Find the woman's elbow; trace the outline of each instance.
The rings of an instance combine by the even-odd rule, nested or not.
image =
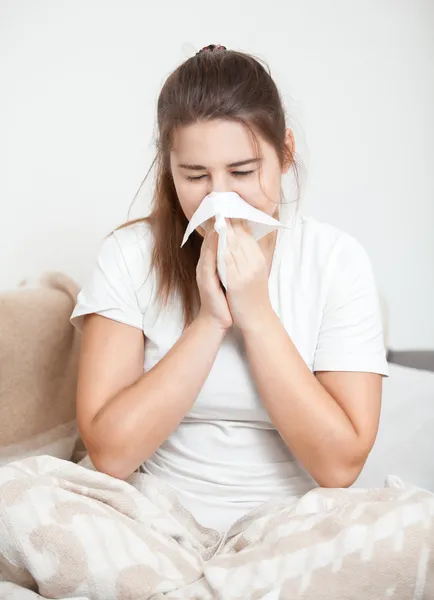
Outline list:
[[[359,473],[355,474],[350,471],[342,471],[329,474],[326,477],[317,479],[317,483],[322,487],[327,488],[347,488],[351,486],[358,479]]]
[[[90,430],[81,430],[81,434],[87,450],[88,456],[94,468],[98,471],[118,479],[125,480],[136,470],[138,465],[133,461],[137,461],[137,456],[131,456],[131,444],[126,445],[124,436],[110,435],[110,442],[108,441],[109,437],[99,431],[94,427]]]
[[[316,480],[319,486],[326,488],[347,488],[352,486],[358,478],[362,470],[366,460],[366,458],[351,462],[351,464],[339,465],[325,469]]]
[[[94,452],[96,451],[88,453],[90,461],[96,470],[100,472],[108,475],[117,479],[124,480],[128,479],[135,470],[123,460],[103,452]]]

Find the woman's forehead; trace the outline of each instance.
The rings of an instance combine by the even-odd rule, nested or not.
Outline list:
[[[256,146],[248,129],[239,123],[231,121],[210,121],[196,123],[178,128],[174,135],[171,149],[171,153],[184,162],[190,162],[203,164],[207,161],[227,164],[255,157],[256,153]],[[257,133],[259,155],[263,154],[265,150],[263,141]]]

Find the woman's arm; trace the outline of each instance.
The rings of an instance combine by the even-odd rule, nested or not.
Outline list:
[[[77,395],[77,418],[81,434],[92,461],[97,469],[122,479],[126,478],[165,441],[190,409],[208,375],[225,333],[213,320],[201,315],[197,317],[167,354],[148,372],[143,374],[144,345],[142,332],[133,327],[94,314],[85,316],[79,371]]]
[[[200,258],[197,267],[197,280],[201,305],[199,314],[168,353],[148,372],[143,374],[145,341],[140,319],[131,317],[136,327],[93,313],[87,314],[84,322],[77,394],[77,419],[81,435],[96,468],[119,478],[126,478],[162,444],[179,424],[194,402],[210,371],[221,343],[233,321],[216,273],[217,235],[210,228],[202,245]],[[112,279],[111,293],[124,294],[118,304],[125,310],[125,283],[120,273],[116,272]],[[93,297],[105,283],[106,276],[97,279],[89,298]],[[130,294],[130,306],[134,307],[133,294]],[[101,255],[100,266],[106,263]],[[107,252],[112,248],[105,246]],[[132,308],[128,314],[134,314]]]
[[[374,443],[378,427],[381,399],[382,376],[374,373],[336,372],[312,373],[301,357],[275,312],[244,331],[244,340],[253,376],[262,400],[273,422],[286,444],[319,485],[326,487],[347,487],[356,480]]]
[[[320,485],[330,487],[345,487],[351,485],[359,474],[375,440],[380,414],[382,380],[379,369],[384,369],[385,357],[377,299],[370,264],[364,251],[355,241],[348,238],[337,248],[333,258],[330,282],[315,354],[314,369],[317,373],[317,378],[309,369],[298,352],[288,333],[271,306],[268,289],[268,272],[263,254],[254,238],[239,225],[228,226],[228,252],[226,257],[229,303],[234,322],[242,331],[252,372],[262,400],[276,428],[289,448]]]

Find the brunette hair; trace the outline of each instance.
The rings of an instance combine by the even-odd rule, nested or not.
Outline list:
[[[188,223],[179,203],[170,167],[170,153],[172,141],[177,128],[197,122],[217,119],[232,120],[241,124],[249,131],[257,152],[258,146],[257,133],[274,146],[281,165],[288,164],[294,169],[298,192],[296,202],[300,191],[299,165],[295,155],[285,142],[286,123],[282,100],[267,65],[252,55],[238,51],[226,50],[224,46],[214,46],[212,50],[201,51],[184,62],[173,71],[164,83],[158,98],[157,111],[158,132],[156,143],[156,155],[139,189],[140,189],[155,164],[156,170],[151,212],[147,217],[131,220],[121,225],[117,229],[123,228],[138,222],[146,222],[151,226],[153,242],[151,265],[157,275],[158,297],[164,306],[173,295],[180,297],[186,326],[194,319],[199,303],[199,298],[196,280],[196,267],[200,253],[202,238],[197,232],[193,232],[184,247],[180,248],[184,232]]]

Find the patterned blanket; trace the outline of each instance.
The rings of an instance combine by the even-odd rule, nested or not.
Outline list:
[[[137,472],[127,481],[121,481],[81,465],[48,456],[24,458],[0,468],[0,599],[33,600],[40,598],[87,600],[233,599],[376,600],[388,598],[417,600],[434,598],[434,495],[390,476],[383,489],[314,489],[301,498],[276,498],[238,521],[225,535],[200,526],[178,502],[172,491],[152,476]]]

